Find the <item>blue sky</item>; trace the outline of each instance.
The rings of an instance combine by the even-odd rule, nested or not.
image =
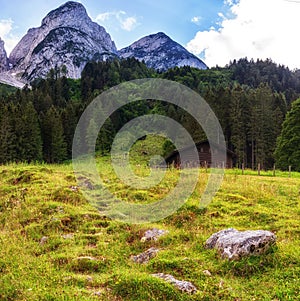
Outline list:
[[[184,46],[190,51],[199,56],[210,66],[218,65],[223,66],[231,60],[246,56],[250,58],[270,58],[279,63],[287,65],[292,68],[300,68],[300,45],[297,32],[300,7],[298,0],[127,0],[81,0],[91,18],[104,26],[111,35],[116,44],[118,49],[127,46],[138,39],[146,35],[162,31]],[[5,42],[7,52],[10,52],[13,47],[27,31],[30,27],[39,27],[42,19],[48,12],[66,2],[58,0],[16,0],[12,1],[0,0],[0,36]]]
[[[185,0],[181,1],[167,0],[132,0],[128,1],[120,0],[100,0],[96,1],[92,0],[79,0],[86,8],[91,18],[106,27],[119,48],[127,46],[139,38],[148,34],[162,31],[169,35],[178,42],[185,45],[188,41],[192,39],[198,30],[204,30],[216,25],[220,18],[217,12],[228,10],[228,6],[224,4],[222,0],[215,0],[211,1],[203,0]],[[21,36],[25,34],[28,28],[39,26],[42,18],[51,10],[66,2],[58,0],[43,1],[37,0],[18,0],[12,1],[0,0],[0,20],[7,20],[11,19],[13,22],[11,34],[17,36]],[[121,22],[129,21],[126,27],[122,26]],[[110,13],[109,17],[104,19],[106,13]],[[99,15],[104,17],[96,19]],[[194,23],[191,21],[194,17]]]

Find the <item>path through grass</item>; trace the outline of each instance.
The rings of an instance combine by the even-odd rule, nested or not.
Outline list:
[[[206,209],[199,209],[199,198],[205,186],[208,175],[202,169],[197,188],[186,204],[174,214],[155,224],[132,225],[117,222],[101,216],[82,196],[76,188],[77,184],[74,177],[71,165],[52,166],[48,165],[17,165],[0,166],[0,300],[153,300],[300,300],[300,177],[270,176],[241,175],[233,170],[226,174],[221,188],[212,202]],[[239,262],[230,262],[219,259],[215,251],[204,249],[204,242],[214,232],[229,227],[234,227],[240,230],[249,229],[266,229],[276,233],[278,240],[277,247],[265,256],[245,259]],[[118,196],[128,201],[150,202],[168,193],[176,181],[179,171],[172,170],[159,188],[154,188],[149,191],[129,189],[117,179],[110,166],[108,158],[101,158],[99,162],[99,172],[105,175],[108,188]],[[158,272],[169,273],[179,279],[190,281],[199,289],[198,294],[191,296],[180,292],[170,285],[150,275]],[[129,257],[144,251],[151,246],[159,247],[162,251],[146,265],[139,265],[132,262]],[[142,243],[140,239],[145,231],[154,227],[169,230],[169,234],[162,237],[157,241]],[[140,174],[149,172],[143,164],[138,167]],[[205,276],[204,270],[209,270],[213,276]],[[40,244],[42,237],[46,237],[44,243]]]

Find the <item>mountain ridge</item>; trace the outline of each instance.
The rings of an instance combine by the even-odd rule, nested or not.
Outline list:
[[[23,82],[28,83],[37,78],[42,78],[46,77],[51,68],[60,67],[64,64],[67,68],[67,76],[71,78],[79,78],[83,69],[87,62],[92,61],[104,61],[108,59],[134,57],[141,61],[145,61],[146,65],[159,71],[164,71],[176,66],[180,67],[186,65],[201,69],[206,69],[207,67],[199,58],[190,53],[181,45],[174,41],[164,33],[161,32],[144,37],[129,46],[118,51],[114,42],[109,34],[104,27],[93,21],[89,17],[85,8],[81,3],[70,1],[51,11],[42,19],[40,27],[30,28],[12,51],[9,57],[7,57],[2,39],[0,42],[0,81],[7,83],[8,78],[10,83],[17,82],[19,87]]]
[[[151,34],[140,39],[129,46],[119,50],[119,54],[121,58],[133,57],[141,61],[145,61],[146,65],[151,68],[155,69],[159,71],[165,71],[171,68],[176,67],[181,67],[186,65],[200,69],[208,69],[204,62],[194,55],[189,52],[181,45],[173,40],[163,32],[159,32],[155,34]]]

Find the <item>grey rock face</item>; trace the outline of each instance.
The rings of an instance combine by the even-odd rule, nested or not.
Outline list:
[[[25,82],[17,78],[12,74],[9,71],[3,72],[0,71],[0,82],[5,84],[13,86],[19,88],[23,88],[25,86]]]
[[[159,249],[153,247],[138,255],[134,256],[131,257],[131,258],[134,262],[142,264],[146,263],[151,259],[155,257],[159,251]]]
[[[168,69],[175,67],[189,66],[194,67],[200,69],[207,69],[207,66],[197,57],[189,52],[182,46],[173,40],[165,34],[160,32],[160,33],[155,34],[147,36],[139,40],[128,47],[124,48],[119,51],[120,58],[126,58],[133,57],[141,61],[144,60],[148,67],[153,68],[160,71],[165,71]]]
[[[87,61],[94,60],[102,60],[112,56],[117,56],[117,51],[116,46],[104,28],[91,20],[88,15],[83,5],[77,2],[67,2],[67,3],[52,11],[43,19],[40,27],[29,29],[27,33],[15,47],[10,56],[10,61],[13,66],[13,72],[23,74],[23,78],[30,80],[39,77],[43,77],[48,73],[49,69],[58,66],[66,65],[68,72],[68,77],[78,78]]]
[[[9,67],[9,65],[7,56],[4,46],[4,41],[1,40],[1,37],[0,39],[0,72],[7,71]]]
[[[178,280],[171,275],[167,274],[159,273],[157,274],[152,274],[152,276],[162,279],[178,288],[181,291],[186,293],[193,294],[197,292],[198,291],[197,289],[191,282]]]
[[[142,238],[141,237],[141,242],[149,241],[154,240],[154,241],[158,240],[159,237],[164,235],[168,233],[170,233],[169,232],[165,230],[159,229],[154,228],[154,229],[147,230]]]
[[[212,235],[206,242],[206,247],[210,249],[215,248],[218,250],[222,257],[231,260],[237,260],[243,257],[254,255],[260,255],[265,253],[270,247],[276,243],[276,236],[272,232],[263,230],[257,230],[239,231],[235,229],[231,228],[224,230],[220,231]]]

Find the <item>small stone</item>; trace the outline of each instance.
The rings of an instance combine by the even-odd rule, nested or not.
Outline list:
[[[191,282],[178,280],[171,275],[167,274],[160,273],[156,274],[152,274],[153,277],[156,277],[162,279],[178,288],[181,291],[186,293],[193,294],[197,292],[198,291],[197,289]]]
[[[208,270],[204,270],[203,273],[205,275],[211,277],[212,275],[210,271]]]
[[[93,295],[98,296],[100,296],[98,297],[102,296],[102,292],[98,291],[96,293],[95,291]]]
[[[93,281],[93,277],[89,276],[88,275],[86,279],[88,282],[92,282]]]
[[[94,190],[95,188],[91,181],[87,178],[82,177],[78,178],[80,185],[80,186],[85,188],[89,190]]]
[[[40,245],[43,245],[48,241],[49,237],[45,236],[43,236],[40,241]]]
[[[166,230],[157,229],[155,228],[153,229],[147,230],[144,235],[141,239],[141,242],[144,242],[154,240],[154,241],[158,240],[159,237],[164,235],[170,232]]]
[[[81,256],[76,258],[78,259],[76,260],[87,260],[96,261],[97,259],[93,257],[89,256]]]
[[[223,258],[226,258],[230,260],[237,260],[243,257],[254,255],[260,255],[266,253],[269,248],[276,243],[276,238],[275,234],[269,231],[261,230],[257,230],[239,231],[235,229],[232,228],[220,231],[212,235],[206,242],[205,247],[211,249],[216,248]]]
[[[146,251],[140,254],[135,256],[131,256],[131,258],[134,262],[142,264],[146,263],[151,259],[155,257],[159,251],[160,250],[152,247]]]
[[[68,234],[61,235],[63,236],[61,237],[68,240],[69,239],[73,239],[74,238],[74,234],[72,233]]]
[[[219,288],[223,288],[224,284],[224,280],[222,278],[219,283]]]
[[[78,186],[70,186],[69,189],[74,192],[78,192],[79,190]]]
[[[64,213],[64,208],[61,206],[60,206],[57,208],[57,212],[60,213]]]

